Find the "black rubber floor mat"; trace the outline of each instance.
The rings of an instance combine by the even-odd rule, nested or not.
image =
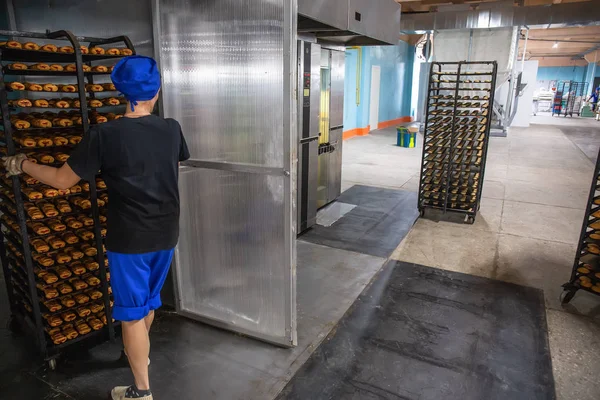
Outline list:
[[[512,400],[555,399],[555,394],[546,324],[543,293],[539,290],[478,277],[395,261],[389,261],[369,288],[364,292],[332,333],[314,353],[281,393],[279,399],[323,399],[484,400]]]
[[[412,227],[418,217],[417,202],[417,193],[403,190],[397,190],[356,185],[346,190],[337,200],[341,202],[356,205],[356,207],[329,227],[316,225],[299,238],[312,243],[387,258],[396,248]]]

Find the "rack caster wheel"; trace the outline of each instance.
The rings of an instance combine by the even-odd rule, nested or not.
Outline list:
[[[471,216],[467,217],[466,223],[470,225],[474,224],[475,220],[475,218]]]
[[[50,370],[55,371],[57,366],[57,362],[56,359],[53,358],[48,361],[48,365],[50,369]]]
[[[423,209],[419,211],[419,213],[420,217],[424,217],[425,215],[425,210]]]
[[[561,304],[567,304],[572,300],[576,293],[576,290],[565,290],[561,295]]]

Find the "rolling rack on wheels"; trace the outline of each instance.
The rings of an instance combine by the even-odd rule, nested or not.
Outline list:
[[[552,116],[556,115],[572,116],[575,114],[580,115],[582,103],[587,90],[587,82],[563,81],[559,81],[557,84],[557,89],[554,97],[552,109]]]
[[[569,93],[566,103],[564,115],[565,117],[568,115],[573,117],[573,114],[580,116],[583,98],[587,90],[587,82],[570,82]]]
[[[570,81],[559,81],[556,87],[556,91],[553,99],[552,108],[552,116],[561,114],[563,110],[565,104],[564,103],[565,89],[567,93],[570,85]]]
[[[110,277],[103,239],[106,233],[106,204],[108,200],[105,183],[100,176],[88,182],[82,181],[69,189],[55,190],[22,173],[23,175],[0,179],[0,253],[12,317],[11,328],[30,335],[53,370],[56,366],[56,359],[64,351],[74,346],[89,347],[115,338],[119,324],[112,319]],[[122,57],[136,53],[131,42],[126,36],[104,39],[75,36],[69,31],[43,33],[0,31],[0,35],[14,39],[0,44],[0,101],[1,113],[0,150],[5,154],[26,153],[29,159],[41,164],[59,166],[67,160],[74,146],[87,134],[90,123],[99,124],[122,116],[126,100],[118,97],[109,77],[113,64]],[[105,77],[105,84],[93,84],[93,77]],[[117,43],[125,47],[109,48],[100,47]]]
[[[564,290],[563,295],[561,300],[563,304],[570,302],[578,290],[583,290],[600,296],[600,152],[599,152],[589,194],[587,206],[576,253],[571,276],[569,282],[563,285]]]
[[[429,80],[421,171],[420,176],[418,205],[421,216],[425,216],[425,209],[429,208],[465,214],[465,221],[473,224],[480,206],[480,200],[485,168],[498,64],[494,61],[464,62],[435,62],[431,64]]]

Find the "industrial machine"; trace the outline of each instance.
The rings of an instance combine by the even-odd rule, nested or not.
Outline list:
[[[308,41],[298,40],[298,91],[299,95],[298,108],[298,149],[297,232],[301,233],[315,224],[317,210],[335,200],[341,194],[341,174],[343,131],[343,104],[345,53],[333,46],[321,45]]]
[[[298,113],[297,126],[298,138],[297,199],[297,234],[301,233],[315,224],[318,209],[334,201],[341,193],[341,183],[343,128],[343,110],[345,63],[345,46],[395,44],[398,36],[397,24],[400,18],[399,4],[391,0],[362,1],[358,0],[333,0],[329,2],[318,0],[298,0],[298,18],[297,22],[298,46]]]

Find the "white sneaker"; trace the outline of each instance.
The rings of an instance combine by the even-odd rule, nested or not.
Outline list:
[[[111,394],[112,399],[115,400],[124,400],[132,398],[130,397],[126,397],[126,393],[129,388],[129,386],[120,386],[112,389]],[[135,399],[142,400],[153,400],[153,398],[152,394],[137,398]]]

